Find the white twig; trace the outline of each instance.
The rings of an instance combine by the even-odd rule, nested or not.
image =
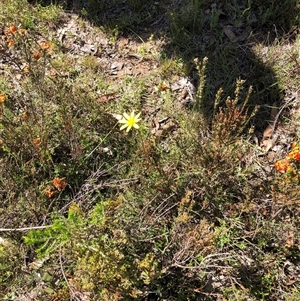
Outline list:
[[[51,225],[45,225],[43,226],[34,226],[30,227],[16,228],[0,228],[0,232],[20,232],[34,230],[39,229],[43,229],[48,228],[53,226]]]

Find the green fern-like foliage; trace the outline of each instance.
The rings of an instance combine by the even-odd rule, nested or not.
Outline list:
[[[39,257],[44,257],[52,253],[59,248],[65,245],[70,239],[73,227],[81,227],[83,223],[82,214],[78,206],[75,203],[70,206],[67,218],[59,215],[53,217],[53,223],[51,226],[41,230],[32,230],[25,236],[23,238],[26,244],[34,246],[37,253]]]

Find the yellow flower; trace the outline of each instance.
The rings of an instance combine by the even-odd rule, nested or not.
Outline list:
[[[137,124],[140,120],[139,116],[140,116],[141,113],[135,114],[133,110],[129,116],[126,112],[121,117],[121,118],[118,122],[122,124],[122,125],[120,128],[120,130],[126,129],[126,132],[129,132],[131,128],[135,128],[138,129],[139,127],[139,125]]]
[[[25,65],[22,70],[23,70],[24,73],[29,73],[30,71],[30,69],[28,65]]]
[[[6,94],[2,93],[0,95],[0,103],[4,103],[5,102],[7,98]]]

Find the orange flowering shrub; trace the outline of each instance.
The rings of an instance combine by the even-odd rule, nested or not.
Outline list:
[[[4,33],[7,39],[7,45],[11,47],[15,45],[15,43],[13,39],[12,40],[12,35],[14,35],[18,32],[17,29],[14,24],[10,24],[9,28],[4,31]]]
[[[55,177],[57,178],[54,178],[52,182],[54,187],[59,191],[62,191],[64,188],[65,190],[65,188],[67,184],[65,180],[65,178],[61,178]]]
[[[18,34],[23,35],[27,34],[27,30],[22,28],[17,29],[17,28],[14,24],[10,24],[9,28],[8,28],[4,30],[4,34],[7,36],[14,35],[18,33]]]
[[[14,24],[10,24],[9,28],[6,28],[4,31],[4,33],[6,37],[6,41],[8,45],[9,46],[11,47],[15,45],[15,42],[12,36],[17,37],[17,34],[22,35],[23,35],[27,34],[27,30],[26,30],[22,28],[17,29],[17,28]]]
[[[291,150],[284,159],[279,160],[275,162],[274,166],[277,171],[285,173],[290,177],[293,178],[300,180],[300,152],[299,147],[296,142],[292,144],[292,148]]]

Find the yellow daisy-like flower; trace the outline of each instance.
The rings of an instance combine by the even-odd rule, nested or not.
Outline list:
[[[129,116],[126,112],[125,112],[121,118],[118,122],[122,124],[122,125],[120,128],[120,130],[122,130],[126,129],[126,132],[129,132],[131,128],[135,128],[138,129],[139,127],[139,125],[137,124],[140,120],[139,116],[140,116],[141,113],[135,114],[133,110]]]

